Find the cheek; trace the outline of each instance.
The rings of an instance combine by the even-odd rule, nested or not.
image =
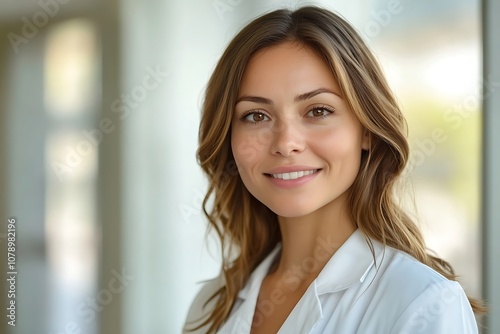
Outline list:
[[[319,150],[328,158],[334,162],[336,161],[340,163],[359,163],[362,149],[361,144],[361,135],[357,136],[357,132],[353,129],[350,131],[331,131],[323,134],[315,139],[315,145],[318,151]]]
[[[231,135],[231,144],[233,155],[238,165],[239,166],[244,168],[257,162],[260,155],[262,155],[268,147],[270,139],[271,133],[269,129],[261,129],[254,131],[248,131],[235,129]]]
[[[256,151],[254,146],[253,146],[252,142],[248,137],[236,134],[233,134],[231,138],[231,145],[234,158],[239,168],[243,168],[248,165],[251,161],[255,159],[256,155]]]
[[[251,171],[255,163],[258,159],[258,151],[253,140],[248,136],[243,133],[235,131],[235,132],[231,134],[231,147],[234,159],[236,164],[236,168],[241,179],[246,188],[252,193]]]

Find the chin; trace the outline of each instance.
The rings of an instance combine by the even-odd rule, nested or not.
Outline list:
[[[278,212],[274,211],[277,215],[279,217],[292,219],[295,218],[300,218],[305,216],[310,213],[290,212]]]
[[[269,209],[279,216],[281,217],[290,218],[297,218],[302,217],[308,215],[312,213],[317,210],[312,208],[300,207],[301,206],[290,204],[292,205],[285,205],[287,206],[279,205],[266,205]]]

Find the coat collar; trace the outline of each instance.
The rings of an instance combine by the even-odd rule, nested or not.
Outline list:
[[[302,317],[297,314],[299,307],[295,308],[280,329],[280,333],[297,332],[298,328],[300,333],[309,333],[310,329],[322,318],[322,307],[319,296],[323,294],[338,292],[365,280],[369,271],[375,263],[371,249],[363,233],[358,228],[334,254],[317,277],[309,287],[299,302],[301,310],[308,309],[307,317]],[[261,263],[250,276],[245,286],[238,294],[237,308],[221,329],[220,333],[249,333],[261,284],[273,263],[279,255],[281,250],[281,244],[278,244],[275,248]],[[376,241],[371,240],[376,259],[383,249],[383,245]],[[327,247],[327,242],[322,246]]]
[[[366,237],[358,228],[335,253],[325,266],[316,279],[317,289],[317,295],[336,292],[346,289],[353,285],[364,281],[369,271],[375,263],[374,254],[376,259],[384,248],[382,244],[374,240],[370,240],[373,247],[373,254]]]

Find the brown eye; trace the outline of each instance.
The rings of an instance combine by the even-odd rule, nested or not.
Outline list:
[[[331,110],[327,108],[323,107],[316,107],[318,108],[313,108],[313,109],[309,111],[307,115],[314,118],[318,118],[327,117],[328,115],[333,114],[334,110]]]
[[[255,123],[263,122],[268,120],[268,116],[261,112],[252,112],[247,114],[243,117],[246,122]]]
[[[265,116],[263,114],[259,113],[254,113],[252,116],[252,120],[256,122],[263,121]]]

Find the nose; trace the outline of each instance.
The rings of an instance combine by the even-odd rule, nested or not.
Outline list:
[[[292,120],[287,120],[276,123],[272,130],[273,135],[271,149],[271,153],[274,155],[278,155],[286,157],[290,156],[290,155],[302,152],[305,148],[305,140],[303,132],[301,129],[299,124],[295,124]]]

